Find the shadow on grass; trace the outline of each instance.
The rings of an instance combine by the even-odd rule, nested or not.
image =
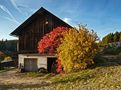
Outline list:
[[[117,55],[97,55],[94,59],[95,65],[91,67],[93,68],[98,67],[104,67],[117,66],[121,66],[121,56]]]
[[[39,84],[25,84],[27,83],[23,84],[6,84],[0,83],[0,90],[14,89],[20,89],[21,90],[26,89],[30,90],[28,89],[35,89],[33,88],[39,89],[37,88],[41,89],[45,87],[47,87],[61,83],[62,84],[64,84],[70,82],[74,82],[78,80],[80,81],[81,80],[85,82],[85,81],[90,79],[94,77],[92,76],[88,73],[87,73],[82,75],[78,75],[76,76],[71,78],[70,76],[70,78],[66,78],[66,81],[65,79],[59,80],[56,81],[56,79],[54,82],[50,83],[46,82],[47,81],[42,82]]]
[[[4,90],[11,89],[11,90],[16,89],[21,89],[19,90],[28,89],[29,90],[30,89],[39,88],[43,88],[45,86],[49,86],[50,84],[50,83],[36,84],[4,84],[0,83],[0,90]]]
[[[16,68],[6,68],[8,69],[4,69],[0,70],[0,73],[6,72],[11,70],[18,69]]]

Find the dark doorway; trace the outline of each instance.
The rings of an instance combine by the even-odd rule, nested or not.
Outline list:
[[[54,72],[56,72],[56,63],[57,65],[56,61],[58,59],[55,57],[50,57],[48,58],[47,59],[47,69],[49,73]]]

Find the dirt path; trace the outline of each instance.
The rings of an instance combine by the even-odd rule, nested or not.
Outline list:
[[[40,77],[32,78],[33,77],[28,77],[21,73],[19,73],[18,74],[17,69],[13,69],[13,70],[6,71],[4,72],[0,72],[0,90],[5,90],[12,89],[10,90],[16,89],[14,90],[18,89],[16,90],[20,89],[21,90],[27,88],[31,88],[40,87],[47,84],[47,81],[42,80]]]

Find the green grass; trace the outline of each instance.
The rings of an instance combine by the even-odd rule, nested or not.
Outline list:
[[[40,77],[38,78],[49,80],[50,78],[55,76],[57,74],[51,73],[45,73],[33,72],[26,72],[22,74],[26,77],[30,77],[33,78]]]
[[[8,71],[15,69],[16,68],[5,68],[7,69],[2,69],[1,68],[0,73]]]
[[[109,67],[99,67],[92,69],[84,70],[76,73],[72,73],[68,74],[58,75],[52,78],[51,79],[52,83],[51,83],[51,89],[54,89],[55,88],[59,90],[61,89],[63,89],[61,90],[66,89],[70,90],[74,88],[77,90],[79,89],[86,90],[97,90],[105,88],[105,90],[110,89],[114,90],[117,89],[121,89],[121,80],[118,79],[121,79],[121,66],[111,66]],[[50,86],[47,86],[49,87],[45,87],[48,88],[50,87]]]
[[[107,47],[109,48],[105,48],[103,51],[104,54],[111,55],[117,55],[121,53],[121,47],[116,48],[114,47]]]
[[[103,59],[105,60],[100,61],[102,62],[98,62],[96,66],[91,69],[83,70],[79,72],[65,74],[57,75],[53,77],[51,77],[51,84],[47,85],[49,86],[44,86],[45,89],[54,90],[52,89],[57,90],[98,90],[102,89],[107,90],[121,90],[121,66],[119,62],[121,62],[121,61],[120,57],[116,56],[108,57],[107,55],[105,59],[103,56],[103,58],[98,59],[98,60]]]
[[[32,72],[26,72],[25,75],[27,77],[34,77],[32,78],[40,77],[44,75],[44,73]]]

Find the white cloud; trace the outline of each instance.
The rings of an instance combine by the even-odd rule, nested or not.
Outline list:
[[[16,0],[10,0],[10,1],[16,10],[18,10],[21,14],[22,12],[21,11],[16,4]]]
[[[62,20],[74,27],[78,28],[78,22],[74,21],[73,22],[71,18],[65,18]]]
[[[65,18],[62,20],[69,24],[71,24],[71,18]]]
[[[26,5],[27,6],[23,5],[18,5],[18,8],[21,9],[22,13],[23,11],[26,16],[30,15],[30,14],[35,12],[36,11],[38,10],[34,9],[33,9]]]
[[[0,9],[7,13],[10,17],[5,17],[5,16],[3,17],[14,22],[19,23],[11,13],[5,6],[1,5],[0,4]]]
[[[19,22],[8,17],[0,16],[1,17],[8,20],[16,23],[17,24],[21,24]]]

